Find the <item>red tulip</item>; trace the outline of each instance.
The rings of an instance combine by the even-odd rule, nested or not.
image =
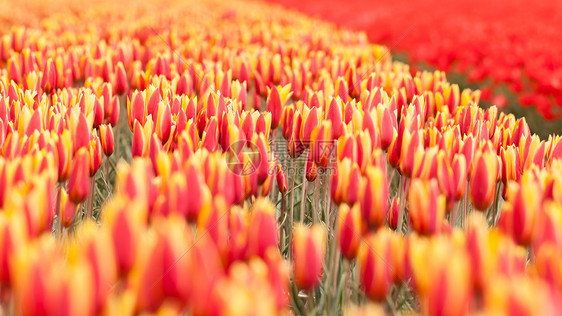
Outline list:
[[[89,166],[90,162],[88,149],[84,148],[80,148],[75,154],[74,161],[68,182],[68,186],[69,196],[71,201],[76,204],[81,203],[87,196],[89,192],[90,188],[89,173]]]
[[[294,281],[300,289],[307,290],[312,290],[319,284],[323,271],[323,264],[326,248],[326,231],[319,223],[311,227],[307,227],[301,224],[297,224],[294,228],[293,233],[293,241],[294,275]]]

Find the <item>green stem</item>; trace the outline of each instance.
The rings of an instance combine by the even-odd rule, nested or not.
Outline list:
[[[307,186],[306,172],[303,172],[302,183],[301,197],[301,201],[304,201],[306,196],[307,196],[308,184]],[[301,202],[300,207],[300,222],[304,224],[304,216],[306,211],[305,206],[306,203]],[[313,216],[314,219],[316,213],[313,208],[312,212]]]

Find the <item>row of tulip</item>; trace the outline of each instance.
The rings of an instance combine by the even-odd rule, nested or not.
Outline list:
[[[488,313],[556,314],[562,293],[562,216],[562,144],[558,135],[545,140],[531,134],[525,119],[478,107],[480,91],[462,90],[447,81],[443,72],[419,72],[412,77],[408,65],[392,61],[384,47],[367,43],[363,34],[337,30],[334,26],[258,3],[173,2],[165,9],[150,1],[123,12],[114,9],[118,4],[90,7],[70,19],[68,13],[45,18],[42,29],[15,28],[3,40],[0,76],[0,276],[2,309],[15,314],[123,314],[146,313],[240,314],[331,313],[344,309],[350,313],[385,312],[364,301],[385,304],[386,311],[396,310],[400,297],[415,311],[433,315],[461,315],[470,311]],[[82,21],[97,21],[101,18],[115,23],[100,23],[95,31]],[[100,193],[100,186],[115,190],[106,202]],[[158,9],[159,16],[143,14]]]
[[[413,3],[406,1],[375,1],[355,0],[343,2],[339,1],[317,1],[271,0],[309,14],[316,15],[347,28],[366,31],[371,41],[386,44],[396,50],[407,54],[413,63],[425,63],[449,73],[461,73],[469,84],[483,85],[483,100],[507,107],[509,100],[504,96],[506,90],[515,95],[514,101],[525,107],[533,107],[547,120],[560,119],[562,102],[562,81],[560,51],[557,39],[560,22],[555,12],[559,12],[559,2],[553,1],[535,3],[504,1],[454,1],[426,0]]]

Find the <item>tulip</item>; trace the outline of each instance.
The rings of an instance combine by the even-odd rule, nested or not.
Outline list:
[[[304,121],[300,131],[300,141],[305,147],[309,147],[312,139],[311,136],[313,131],[319,124],[319,116],[317,107],[312,107],[307,113],[305,110],[303,117]]]
[[[68,184],[69,197],[72,202],[76,204],[81,203],[87,196],[89,192],[90,188],[89,173],[90,175],[89,168],[90,162],[88,149],[84,148],[80,148],[75,154],[74,161],[71,172],[69,177]]]
[[[525,246],[530,245],[536,235],[537,221],[538,214],[542,214],[542,193],[540,188],[529,173],[524,173],[520,184],[513,187],[514,193],[510,193],[508,197],[508,201],[503,205],[498,225],[505,233],[512,236],[520,244]]]
[[[288,265],[283,259],[282,255],[275,249],[269,249],[266,253],[264,260],[268,270],[268,276],[269,282],[273,288],[277,308],[282,309],[289,305],[289,275],[290,271]]]
[[[340,162],[335,163],[335,171],[331,181],[331,196],[337,205],[344,202],[349,204],[353,204],[359,200],[360,192],[362,189],[362,178],[357,164],[351,162],[350,158],[345,158]]]
[[[78,233],[79,239],[78,243],[70,250],[78,254],[87,260],[92,270],[94,279],[93,296],[95,304],[96,313],[101,312],[112,290],[112,287],[117,280],[117,267],[112,244],[108,229],[99,229],[93,222],[89,221],[82,227]]]
[[[268,248],[276,248],[279,241],[278,228],[273,205],[267,200],[260,198],[254,202],[251,208],[251,213],[249,222],[248,239],[248,251],[250,255],[255,255],[263,258]]]
[[[120,113],[120,105],[118,99],[114,96],[111,102],[111,104],[108,104],[107,108],[111,107],[112,108],[111,113],[107,120],[107,123],[114,127],[116,126],[119,121]]]
[[[387,150],[397,136],[397,132],[396,119],[395,115],[393,115],[388,108],[384,108],[382,115],[381,121],[379,124],[379,128],[381,132],[381,141],[382,149]]]
[[[74,220],[78,206],[71,201],[68,197],[68,193],[63,189],[62,188],[61,197],[61,203],[60,216],[61,216],[59,220],[62,222],[62,226],[67,228],[71,226]]]
[[[485,311],[491,314],[512,314],[516,313],[519,315],[555,315],[559,309],[559,294],[553,293],[541,279],[519,276],[510,278],[502,277],[496,277],[494,280],[494,285],[484,296],[484,307]],[[531,297],[536,299],[529,299]]]
[[[300,289],[309,291],[314,289],[320,282],[323,271],[323,264],[326,248],[326,229],[320,224],[315,224],[311,228],[299,223],[293,228],[293,238],[294,278],[295,283]]]
[[[345,125],[343,124],[342,117],[342,113],[341,104],[336,99],[332,99],[328,108],[326,115],[326,119],[330,121],[331,125],[331,139],[335,140],[344,134],[345,129]],[[369,112],[364,113],[367,115]]]
[[[198,271],[190,274],[189,283],[195,290],[191,291],[188,303],[188,311],[194,315],[207,315],[218,307],[208,303],[214,289],[220,279],[224,277],[225,273],[224,269],[221,263],[218,251],[215,245],[208,236],[202,236],[196,240],[199,242],[193,244],[192,249],[189,254],[191,257],[191,267],[190,271]]]
[[[84,148],[88,148],[89,143],[91,136],[91,130],[88,122],[86,118],[83,113],[79,113],[75,128],[73,131],[73,143],[74,153],[76,153],[79,149]]]
[[[65,130],[60,134],[53,135],[56,148],[57,158],[58,163],[57,167],[58,173],[58,181],[63,183],[67,179],[70,173],[72,164],[72,142],[70,132],[67,130]]]
[[[142,126],[141,125],[138,121],[134,121],[134,127],[132,143],[132,147],[131,151],[132,157],[142,157],[146,156],[146,145],[147,141],[146,141]]]
[[[422,137],[418,131],[415,131],[412,135],[408,130],[404,130],[404,135],[402,141],[402,149],[400,154],[399,167],[402,173],[408,177],[411,177],[413,172],[416,170],[421,163],[421,159],[423,155]]]
[[[496,271],[496,254],[494,249],[497,245],[499,235],[497,231],[489,231],[486,219],[482,213],[475,212],[470,215],[468,223],[466,243],[467,251],[471,265],[472,282],[475,289],[481,293],[486,290],[489,283]]]
[[[98,129],[99,125],[103,124],[104,116],[104,111],[102,103],[96,98],[95,98],[92,113],[93,111],[93,128]]]
[[[93,285],[93,275],[91,270],[84,258],[73,256],[67,259],[60,253],[52,239],[42,238],[35,243],[24,248],[16,255],[12,262],[12,266],[14,270],[14,290],[15,312],[20,315],[34,315],[38,314],[51,315],[58,315],[62,313],[67,313],[83,315],[93,315],[94,308]]]
[[[464,155],[460,154],[454,156],[452,164],[454,179],[455,195],[455,200],[459,200],[465,195],[467,182],[467,165],[466,160]]]
[[[388,225],[391,229],[396,230],[398,225],[399,208],[400,202],[400,197],[396,197],[392,199],[392,200],[388,214]]]
[[[289,154],[291,158],[298,158],[304,151],[306,149],[304,144],[302,142],[300,137],[300,133],[302,124],[302,118],[301,114],[297,111],[295,111],[293,121],[292,131],[289,136],[288,141],[288,148]]]
[[[360,206],[357,204],[350,208],[347,204],[341,204],[338,213],[338,219],[336,228],[338,239],[338,245],[344,257],[349,260],[353,260],[357,254],[361,242],[363,230],[363,226],[361,220]]]
[[[276,173],[277,186],[279,191],[282,194],[286,194],[288,185],[287,178],[284,172],[281,164],[277,164]]]
[[[438,183],[440,190],[446,197],[447,201],[447,206],[446,208],[449,212],[452,208],[455,200],[456,186],[454,180],[454,173],[448,159],[443,151],[439,151],[437,158],[437,175]]]
[[[115,67],[115,89],[116,93],[120,95],[125,93],[128,89],[128,81],[125,69],[122,62],[118,62],[116,66]]]
[[[430,235],[440,232],[442,223],[445,215],[446,199],[444,195],[440,194],[436,180],[426,181],[414,179],[411,183],[408,195],[409,217],[412,227],[417,233]]]
[[[213,290],[211,299],[213,308],[217,310],[210,312],[211,314],[224,315],[230,315],[239,313],[246,314],[257,313],[267,315],[277,313],[277,305],[274,294],[275,289],[269,284],[266,275],[267,271],[264,262],[257,259],[252,259],[249,263],[243,262],[236,262],[230,269],[228,277],[219,280]]]
[[[331,137],[331,122],[323,122],[311,132],[310,141],[310,153],[315,163],[320,167],[325,168],[332,156],[333,146],[334,146]]]
[[[6,212],[2,212],[0,215],[0,283],[3,286],[11,284],[14,273],[10,268],[10,262],[15,256],[15,254],[27,244],[29,239],[24,216],[19,213],[14,213],[10,214]]]
[[[562,262],[562,255],[557,249],[554,245],[548,243],[541,246],[536,253],[536,263],[537,273],[554,289],[562,289],[562,270],[560,265]]]
[[[377,301],[383,301],[386,297],[388,291],[393,282],[395,272],[394,267],[394,263],[391,256],[391,252],[392,244],[391,240],[393,232],[383,227],[379,229],[376,233],[372,233],[365,238],[365,242],[361,245],[357,256],[358,261],[361,285],[363,290],[368,298]]]
[[[156,119],[156,132],[163,144],[167,143],[169,138],[173,131],[172,121],[172,117],[169,105],[163,106],[158,106]]]
[[[279,125],[285,104],[292,94],[291,89],[291,85],[289,84],[282,87],[275,87],[270,90],[266,101],[267,107],[267,111],[272,114],[271,128],[276,129]]]
[[[562,246],[562,207],[560,204],[549,201],[543,202],[543,208],[544,214],[537,216],[537,220],[535,234],[533,242],[533,247],[537,249],[544,243],[551,243],[558,246]]]
[[[484,149],[476,153],[470,179],[470,183],[469,192],[471,201],[476,210],[486,211],[493,201],[495,196],[497,176],[498,176],[498,160],[495,153],[488,149]]]
[[[197,170],[195,166],[192,163],[187,169],[185,173],[185,177],[187,186],[186,191],[189,196],[189,202],[186,206],[186,218],[190,221],[195,221],[198,217],[200,213],[208,208],[210,204],[211,197],[208,188],[204,183],[199,172]]]
[[[376,228],[383,225],[387,219],[388,215],[389,184],[385,172],[379,168],[375,167],[370,167],[367,169],[365,189],[361,195],[360,201],[362,217],[370,227]]]
[[[129,201],[125,198],[119,198],[112,201],[104,210],[104,223],[110,232],[118,270],[121,275],[128,273],[133,267],[136,257],[141,246],[141,242],[140,237],[142,233],[146,228],[146,207],[142,204],[135,200]]]
[[[536,134],[532,136],[522,136],[519,143],[520,158],[521,164],[521,168],[524,170],[530,169],[531,165],[535,165],[542,169],[544,165],[545,151],[545,142],[540,140]]]
[[[89,147],[89,173],[90,177],[94,177],[97,171],[100,167],[103,159],[102,152],[102,148],[100,143],[100,139],[96,136],[92,136],[92,139],[90,140]]]
[[[466,315],[468,311],[469,305],[471,298],[471,285],[470,262],[464,252],[442,242],[437,241],[427,255],[428,257],[428,276],[430,281],[428,284],[427,292],[422,293],[422,309],[426,315]]]
[[[108,157],[112,155],[113,154],[115,145],[114,144],[114,138],[113,129],[110,125],[102,124],[99,128],[100,138],[102,150],[106,157]]]
[[[145,112],[146,114],[145,102],[143,94],[139,92],[135,92],[132,96],[131,100],[127,99],[127,106],[128,120],[129,126],[132,131],[135,125],[135,121],[138,121],[142,126],[145,121]]]

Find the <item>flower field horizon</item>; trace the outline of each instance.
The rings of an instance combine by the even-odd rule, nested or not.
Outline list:
[[[375,32],[350,30],[270,3],[249,1],[97,1],[89,3],[33,0],[0,2],[0,307],[0,315],[465,315],[559,315],[562,308],[562,145],[560,134],[537,134],[524,117],[518,118],[488,100],[485,92],[450,81],[444,70],[426,70],[394,59],[392,46],[373,43]],[[535,97],[557,98],[558,92],[538,90]]]
[[[534,132],[545,138],[551,133],[562,134],[562,74],[560,70],[562,63],[562,47],[557,39],[561,25],[560,12],[560,3],[556,1],[543,1],[539,3],[525,0],[507,1],[463,0],[447,1],[442,0],[400,1],[354,0],[345,1],[331,0],[268,0],[335,23],[339,26],[366,32],[370,41],[388,46],[402,60],[408,62],[413,69],[435,69],[445,71],[450,79],[464,88],[482,89],[481,103],[487,106],[496,105],[505,112],[514,114],[518,117],[525,117]]]

